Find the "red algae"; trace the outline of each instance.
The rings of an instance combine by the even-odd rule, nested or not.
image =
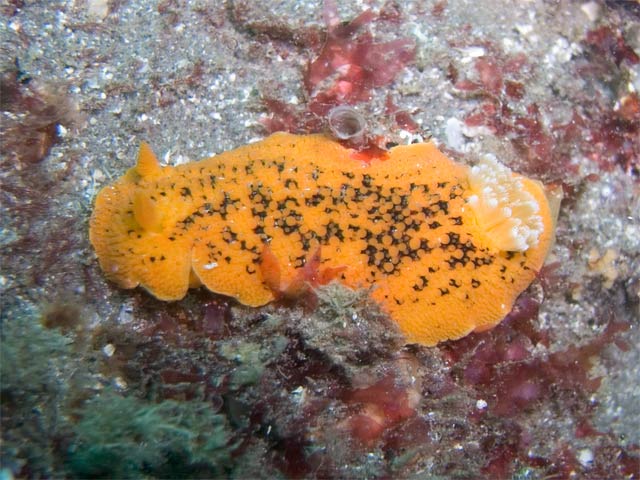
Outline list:
[[[304,105],[296,107],[266,96],[264,102],[271,116],[262,122],[268,132],[283,131],[294,133],[315,133],[326,127],[326,118],[334,107],[370,102],[374,90],[391,84],[397,76],[415,58],[415,44],[412,39],[402,38],[385,42],[376,42],[372,34],[363,28],[376,21],[399,22],[401,17],[400,6],[388,2],[378,15],[370,10],[366,10],[347,23],[340,23],[335,2],[326,1],[323,12],[326,28],[326,36],[315,58],[309,62],[302,77],[307,99]],[[416,126],[409,113],[394,110],[386,112],[393,116],[399,127],[414,131]],[[376,147],[382,151],[377,139],[365,132],[364,140],[357,150],[368,151],[371,157]]]
[[[531,358],[532,339],[543,340],[537,334],[532,338],[528,327],[517,327],[526,317],[506,319],[503,327],[499,326],[488,338],[483,334],[474,335],[467,341],[458,342],[449,348],[455,349],[458,364],[457,368],[461,370],[461,379],[469,386],[481,387],[485,395],[489,394],[495,400],[489,405],[494,413],[504,416],[516,416],[550,395],[552,387],[558,395],[558,391],[591,393],[596,391],[600,384],[600,378],[590,378],[591,359],[602,351],[604,347],[614,341],[616,333],[629,328],[627,324],[611,322],[600,337],[583,346],[571,347],[565,350],[550,354],[545,358]]]
[[[419,126],[411,116],[411,114],[405,110],[401,110],[394,102],[390,94],[388,94],[385,101],[385,113],[394,119],[398,127],[415,134],[419,129]]]
[[[24,0],[9,0],[0,4],[0,13],[7,17],[11,17],[20,11],[20,9],[24,7]]]
[[[351,417],[348,423],[353,437],[365,444],[371,444],[378,440],[386,430],[393,427],[414,416],[416,412],[406,388],[399,387],[393,375],[389,374],[372,385],[347,393],[345,400],[348,403],[362,404],[362,412]]]
[[[475,67],[479,76],[480,82],[485,90],[493,94],[497,94],[501,93],[503,86],[503,78],[501,69],[495,60],[485,57],[479,57],[475,63]]]
[[[584,419],[576,426],[575,434],[576,438],[585,438],[604,435],[604,433],[596,430],[588,419]]]
[[[606,112],[601,117],[600,125],[592,127],[590,131],[593,141],[591,149],[586,151],[600,166],[605,171],[617,166],[622,167],[624,171],[640,179],[640,130],[640,119],[637,115],[630,119],[625,116],[632,109],[620,109]],[[636,96],[622,98],[623,104],[629,105],[638,101]]]
[[[594,377],[593,360],[603,356],[597,372],[629,368],[614,349],[635,349],[623,332],[629,326],[601,313],[599,306],[630,300],[636,308],[637,279],[618,278],[616,297],[609,296],[570,264],[597,239],[582,239],[585,217],[566,209],[560,225],[559,262],[546,265],[536,277],[549,302],[540,323],[541,293],[535,286],[520,298],[506,320],[498,328],[432,349],[403,345],[401,338],[383,338],[390,329],[369,306],[357,309],[334,292],[313,302],[305,298],[284,310],[275,305],[256,311],[202,291],[194,291],[184,300],[167,306],[136,292],[126,298],[108,288],[92,266],[67,259],[83,257],[83,236],[77,232],[77,207],[63,208],[76,195],[84,164],[73,164],[79,155],[61,142],[52,111],[29,98],[39,96],[37,83],[18,70],[3,90],[3,108],[29,116],[42,111],[48,126],[27,144],[15,143],[17,155],[5,159],[0,201],[24,227],[5,245],[5,257],[27,285],[9,286],[7,298],[43,294],[55,300],[58,289],[87,288],[79,297],[96,305],[98,326],[82,333],[93,341],[86,352],[75,332],[78,313],[57,302],[43,314],[42,323],[73,338],[89,369],[98,372],[90,386],[109,386],[144,399],[204,400],[233,426],[233,470],[224,473],[233,478],[411,478],[419,475],[448,478],[640,478],[640,451],[595,415],[601,407],[625,409],[624,399],[609,400],[607,390],[619,387]],[[618,180],[625,174],[639,179],[640,105],[638,95],[627,88],[629,70],[638,60],[625,27],[598,25],[584,36],[581,49],[565,67],[588,88],[552,92],[554,100],[572,106],[556,117],[540,92],[539,76],[529,74],[539,68],[522,56],[508,56],[486,42],[480,42],[487,54],[466,65],[449,63],[448,76],[459,98],[473,103],[466,125],[484,127],[514,146],[521,164],[515,168],[560,183],[580,201],[582,182]],[[411,6],[389,0],[377,14],[369,11],[342,25],[333,1],[325,3],[326,28],[259,15],[242,18],[249,2],[229,1],[222,7],[191,7],[172,0],[158,4],[160,25],[177,27],[201,20],[241,53],[249,42],[251,55],[275,52],[286,61],[307,62],[302,104],[293,106],[275,97],[264,97],[266,129],[303,133],[327,130],[325,110],[353,104],[366,115],[383,107],[387,127],[417,133],[421,126],[411,118],[417,110],[403,110],[389,87],[411,60],[390,66],[384,76],[371,71],[395,48],[408,57],[411,49],[368,30],[405,32],[402,23],[406,17],[424,32],[450,32],[461,5],[447,0]],[[108,98],[91,112],[101,122],[110,116],[114,96],[133,112],[170,106],[182,115],[180,96],[209,92],[210,58],[204,56],[173,81],[157,62],[158,73],[149,78],[153,96],[131,84],[107,83],[104,90]],[[384,155],[385,138],[371,134],[353,155],[357,161]],[[109,59],[74,64],[73,82],[86,80],[86,71],[112,65]],[[64,432],[43,436],[64,459],[72,438]],[[57,174],[46,160],[56,143],[68,166]],[[126,24],[126,7],[105,21],[108,30]],[[227,67],[243,79],[248,69],[229,55]],[[396,352],[415,364],[410,375],[402,375]],[[27,464],[15,476],[52,476]],[[134,132],[153,131],[124,115],[118,115],[117,125],[134,122]],[[0,8],[8,16],[23,8],[23,2],[11,1]],[[569,295],[577,282],[584,282],[580,303]],[[479,30],[475,23],[459,27],[460,38]],[[438,67],[447,68],[447,54],[436,47]],[[631,8],[606,2],[607,13]],[[100,164],[103,172],[117,167],[114,159]],[[92,145],[93,133],[72,143]],[[420,109],[431,96],[415,95]],[[567,41],[578,41],[575,31],[566,32]],[[575,337],[584,338],[579,345],[566,342]],[[408,16],[427,18],[431,26]],[[597,22],[615,22],[614,14]],[[122,3],[110,2],[111,13]],[[238,371],[253,375],[239,380]],[[80,278],[71,288],[68,278]]]
[[[640,101],[636,92],[622,95],[613,107],[602,107],[593,101],[585,103],[581,113],[574,111],[572,118],[568,123],[552,125],[552,131],[559,145],[555,150],[559,150],[565,145],[576,145],[581,154],[593,161],[603,171],[610,171],[616,168],[621,168],[628,174],[640,180]]]
[[[233,319],[228,299],[215,299],[205,303],[201,326],[203,332],[211,338],[218,339],[228,335],[228,325]]]
[[[434,3],[434,4],[430,12],[433,17],[438,18],[442,17],[445,11],[447,4],[447,0],[439,0]]]
[[[620,167],[635,178],[640,178],[640,103],[636,92],[620,94],[615,106],[597,89],[598,94],[587,97],[579,91],[570,93],[581,106],[569,122],[547,124],[542,120],[541,105],[527,101],[526,73],[531,67],[523,54],[506,56],[495,45],[480,42],[488,53],[476,59],[469,78],[462,78],[456,67],[450,63],[447,76],[460,96],[477,101],[477,106],[463,119],[468,127],[484,126],[495,135],[509,139],[522,160],[517,170],[548,182],[560,181],[568,186],[575,182],[577,169],[570,156],[576,151],[593,161],[605,172]],[[638,64],[640,59],[618,30],[610,25],[587,32],[583,43],[592,56],[587,63],[583,58],[572,65],[577,75],[589,81],[597,81],[614,76],[623,77],[620,69]],[[524,106],[526,114],[520,113]]]
[[[567,180],[570,172],[565,162],[559,161],[553,136],[542,121],[539,106],[534,103],[526,104],[526,115],[517,114],[510,103],[514,101],[523,101],[526,91],[525,84],[521,78],[528,67],[526,59],[523,55],[505,56],[492,45],[487,45],[490,54],[477,58],[474,64],[476,79],[460,79],[456,68],[451,66],[449,76],[457,91],[466,97],[481,99],[480,103],[464,119],[466,125],[472,127],[483,126],[489,129],[494,135],[506,137],[510,140],[524,161],[518,168],[523,173],[543,178],[547,183],[559,180]]]
[[[576,438],[598,436],[607,439],[602,441],[612,449],[618,440],[594,429],[589,420],[594,410],[584,406],[589,405],[588,397],[598,390],[601,379],[590,376],[591,362],[609,345],[616,342],[619,333],[629,328],[628,324],[611,319],[602,334],[580,346],[574,346],[543,356],[533,353],[533,346],[539,342],[548,342],[548,334],[536,330],[531,322],[537,317],[537,305],[525,296],[519,300],[513,313],[500,325],[490,332],[476,334],[441,347],[443,353],[453,365],[452,372],[456,388],[472,389],[477,397],[487,399],[487,409],[480,414],[470,413],[468,420],[481,426],[487,422],[508,422],[508,434],[497,437],[482,435],[483,449],[488,458],[481,471],[489,478],[511,478],[518,464],[542,470],[548,475],[567,475],[571,472],[587,472],[569,448],[563,448],[551,456],[531,456],[530,451],[532,438],[524,433],[527,420],[535,409],[548,407],[550,403],[561,402],[576,422]],[[603,478],[608,470],[620,472],[627,469],[627,465],[638,461],[632,449],[619,448],[617,456],[596,460],[597,467],[590,467],[587,478]],[[635,459],[629,464],[619,460],[624,456]]]
[[[16,63],[16,68],[0,75],[2,121],[0,121],[0,142],[3,148],[0,164],[0,202],[4,226],[10,234],[3,238],[2,259],[3,269],[21,280],[12,287],[19,289],[25,288],[29,291],[28,298],[37,298],[41,295],[40,288],[47,286],[43,300],[45,304],[76,303],[77,289],[81,287],[86,269],[75,264],[84,241],[83,227],[76,213],[70,213],[69,204],[62,200],[72,191],[76,195],[78,186],[67,181],[77,166],[78,154],[71,150],[51,167],[43,163],[54,144],[60,141],[59,132],[63,124],[70,129],[77,125],[81,117],[71,99],[60,93],[61,86],[37,81],[19,69]],[[14,296],[10,289],[4,289],[3,299]]]
[[[262,101],[269,112],[270,116],[260,120],[268,133],[272,133],[280,131],[284,131],[292,133],[301,133],[318,131],[322,128],[323,122],[316,116],[297,107],[274,98],[263,96]]]
[[[16,70],[3,73],[0,77],[0,88],[2,92],[0,108],[4,112],[14,114],[10,116],[3,115],[0,131],[0,140],[3,146],[5,157],[19,163],[31,164],[40,162],[47,156],[52,146],[60,140],[58,131],[59,125],[65,125],[70,128],[77,124],[79,120],[79,115],[75,106],[68,97],[60,93],[63,87],[49,84],[41,85],[16,67]]]
[[[484,449],[491,452],[489,460],[482,468],[482,473],[489,478],[497,480],[512,478],[513,470],[513,462],[518,456],[520,445],[519,443],[512,443],[493,445],[483,445]]]
[[[587,32],[586,39],[586,43],[594,48],[599,54],[612,56],[616,66],[620,66],[624,62],[634,65],[640,62],[640,58],[636,52],[627,43],[619,30],[615,30],[610,26],[604,26]]]
[[[319,115],[324,115],[331,106],[341,104],[353,104],[370,100],[372,89],[390,84],[405,65],[414,58],[414,46],[411,40],[400,39],[384,43],[375,43],[370,33],[364,33],[354,39],[352,31],[347,31],[347,34],[335,30],[330,32],[322,52],[309,66],[305,78],[305,85],[311,97],[310,110]],[[327,88],[318,90],[323,82],[331,77],[331,81]]]

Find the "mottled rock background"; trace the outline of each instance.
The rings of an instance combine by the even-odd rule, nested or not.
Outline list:
[[[544,271],[507,322],[494,331],[432,349],[406,346],[366,296],[332,287],[313,300],[252,310],[206,292],[195,292],[176,304],[164,304],[139,291],[120,291],[104,280],[88,241],[88,222],[95,193],[133,165],[140,140],[149,142],[163,162],[171,165],[198,159],[265,137],[270,119],[284,114],[269,101],[275,99],[303,113],[310,100],[305,84],[307,65],[321,52],[332,2],[300,1],[71,0],[38,2],[4,0],[0,2],[1,137],[0,184],[0,283],[2,331],[2,475],[36,477],[137,475],[170,476],[392,478],[639,478],[640,405],[640,6],[635,1],[340,1],[339,16],[345,23],[370,7],[377,15],[358,30],[371,33],[374,43],[410,38],[415,44],[415,59],[358,105],[373,133],[397,144],[430,137],[455,158],[471,163],[482,153],[493,153],[512,168],[562,188],[565,195],[558,222],[557,243]],[[153,415],[165,415],[168,424],[196,432],[188,439],[217,438],[215,447],[172,437],[126,462],[132,469],[113,473],[106,458],[123,458],[102,444],[115,435],[93,409],[104,395],[126,396],[134,416],[168,400]],[[213,418],[176,413],[180,408],[201,413],[203,401]],[[131,435],[158,437],[153,429],[142,427]]]

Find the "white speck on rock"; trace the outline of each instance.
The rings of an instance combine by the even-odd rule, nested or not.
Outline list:
[[[116,349],[114,345],[110,343],[108,344],[106,344],[102,349],[102,351],[106,357],[112,357],[115,352]]]
[[[305,403],[304,402],[306,398],[306,391],[305,387],[301,386],[299,386],[291,392],[295,402],[299,404]]]
[[[113,382],[115,388],[122,391],[122,390],[126,390],[128,386],[127,382],[121,377],[116,377]]]
[[[133,313],[134,309],[132,303],[124,303],[120,309],[117,320],[119,324],[127,324],[133,322]]]
[[[545,58],[545,62],[549,65],[562,64],[569,62],[573,56],[581,52],[581,47],[575,43],[570,43],[563,37],[559,37],[551,47]]]
[[[398,135],[398,136],[408,144],[418,142],[422,142],[424,141],[423,137],[419,134],[410,132],[406,130],[399,130]]]
[[[587,468],[593,465],[594,457],[592,450],[586,448],[581,450],[578,453],[578,460],[583,467]]]
[[[103,171],[99,169],[97,169],[92,172],[93,180],[97,182],[101,182],[105,181],[106,177]]]
[[[598,19],[600,12],[600,8],[599,4],[594,1],[590,1],[583,4],[580,8],[587,17],[589,21],[594,22]]]
[[[470,126],[463,124],[462,128],[462,132],[464,136],[470,138],[474,138],[484,136],[493,136],[494,132],[487,126],[483,125],[474,126]]]
[[[473,59],[481,57],[485,55],[486,51],[484,47],[478,46],[469,46],[471,47],[460,48],[459,50],[462,55],[459,61],[463,64],[470,63]]]
[[[533,26],[530,24],[517,24],[515,27],[518,32],[519,33],[523,36],[528,36],[533,30]]]
[[[109,11],[109,4],[108,0],[87,0],[87,14],[95,20],[102,20],[108,15]]]
[[[464,125],[459,119],[451,117],[447,120],[445,128],[445,133],[447,141],[447,145],[451,148],[461,151],[465,143],[463,133],[463,129]]]

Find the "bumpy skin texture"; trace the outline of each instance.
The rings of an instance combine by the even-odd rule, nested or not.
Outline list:
[[[465,200],[469,197],[468,168],[447,158],[430,143],[394,147],[385,161],[375,160],[368,164],[354,159],[354,152],[321,135],[296,136],[279,132],[262,141],[208,159],[175,167],[160,167],[147,146],[143,145],[137,166],[99,193],[91,221],[90,238],[106,276],[125,289],[141,285],[160,300],[177,300],[184,297],[189,287],[202,284],[212,291],[228,295],[247,305],[262,306],[275,298],[260,264],[266,244],[280,264],[283,285],[294,279],[297,271],[321,246],[321,268],[337,268],[337,280],[352,288],[373,288],[371,294],[399,325],[409,341],[429,345],[495,326],[510,310],[517,295],[529,285],[541,267],[552,240],[552,217],[542,188],[537,182],[522,178],[525,188],[538,201],[545,226],[537,244],[524,252],[503,252],[493,247]]]

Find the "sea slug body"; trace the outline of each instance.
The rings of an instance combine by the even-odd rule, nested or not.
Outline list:
[[[448,159],[431,143],[398,146],[389,151],[386,160],[358,161],[354,151],[322,135],[298,136],[279,132],[266,139],[204,160],[174,167],[162,167],[147,144],[141,146],[137,165],[98,194],[90,225],[90,238],[106,276],[123,288],[143,287],[156,297],[166,301],[182,299],[189,288],[203,285],[212,291],[233,297],[245,305],[262,306],[278,296],[273,282],[290,286],[311,263],[352,289],[372,287],[371,295],[398,324],[409,342],[431,345],[493,327],[509,312],[517,296],[534,280],[553,241],[553,216],[542,184],[514,173],[490,156],[471,168]],[[270,273],[274,263],[279,265],[277,279]]]

